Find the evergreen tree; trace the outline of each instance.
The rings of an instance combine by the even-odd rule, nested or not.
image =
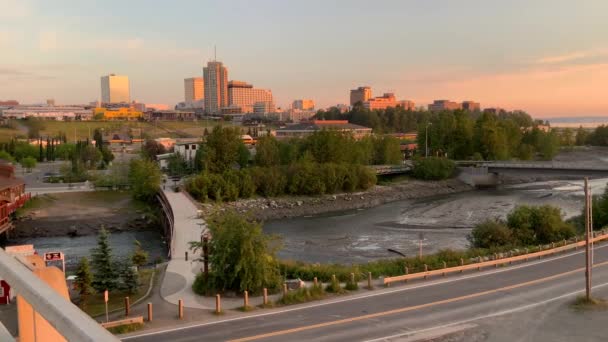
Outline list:
[[[81,308],[85,308],[87,304],[88,296],[92,294],[94,289],[91,287],[92,282],[92,278],[91,271],[89,265],[88,258],[84,257],[80,260],[76,274],[75,286],[77,290],[80,297],[80,304]]]
[[[44,160],[44,156],[42,143],[42,139],[40,137],[38,141],[39,145],[39,156],[38,160],[39,162],[43,162]]]
[[[109,244],[108,237],[109,239],[109,234],[103,226],[98,235],[98,246],[92,250],[92,265],[94,270],[92,286],[99,292],[106,290],[112,290],[116,288],[116,272],[112,262],[112,250]]]
[[[126,259],[122,266],[122,270],[121,274],[122,280],[122,285],[123,289],[127,291],[130,295],[136,293],[139,286],[139,276],[130,259]]]

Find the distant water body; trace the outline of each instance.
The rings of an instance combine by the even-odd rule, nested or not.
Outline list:
[[[594,128],[601,125],[608,125],[608,116],[590,116],[588,117],[566,117],[544,118],[538,118],[540,119],[548,121],[552,127],[566,127],[577,128],[581,126],[585,128]]]

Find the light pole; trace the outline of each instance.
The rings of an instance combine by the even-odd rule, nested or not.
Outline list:
[[[426,125],[425,134],[425,157],[428,157],[429,150],[428,149],[428,127],[433,124],[430,122],[429,121]]]

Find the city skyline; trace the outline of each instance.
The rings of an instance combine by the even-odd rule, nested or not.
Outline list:
[[[150,7],[140,0],[122,4],[123,11],[115,12],[118,2],[109,1],[100,8],[98,4],[63,1],[56,2],[2,0],[4,8],[12,9],[1,13],[0,46],[4,51],[0,71],[0,100],[14,99],[24,103],[39,103],[50,97],[62,104],[88,103],[99,98],[99,76],[113,73],[129,76],[132,101],[174,104],[183,101],[183,79],[202,75],[202,67],[214,57],[214,45],[219,46],[217,59],[239,74],[239,79],[252,80],[262,89],[272,89],[277,106],[288,108],[294,99],[311,98],[321,108],[349,101],[349,90],[362,85],[370,85],[376,94],[391,93],[424,107],[437,99],[461,100],[472,99],[484,106],[526,110],[536,117],[608,115],[608,99],[603,92],[608,80],[608,45],[604,38],[608,33],[602,14],[608,10],[608,2],[597,0],[574,5],[568,1],[515,1],[503,3],[470,0],[459,3],[447,1],[381,1],[372,8],[353,2],[323,3],[319,1],[290,4],[274,1],[262,1],[252,8],[245,2],[221,3],[182,2],[180,7],[157,3]],[[301,23],[331,21],[337,25],[305,25]],[[218,19],[230,15],[229,25]],[[105,22],[104,29],[100,31],[95,22]],[[166,20],[169,25],[157,24]]]

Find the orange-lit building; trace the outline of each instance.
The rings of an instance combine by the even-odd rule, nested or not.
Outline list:
[[[276,130],[276,138],[304,137],[314,133],[315,132],[323,130],[332,130],[352,133],[355,138],[359,138],[372,134],[372,129],[370,128],[350,123],[346,120],[314,120],[284,127]]]
[[[30,194],[25,193],[25,184],[22,179],[15,177],[15,173],[13,165],[7,162],[0,160],[0,234],[7,232],[11,229],[12,225],[10,221],[10,215],[25,204],[26,201],[30,199]]]
[[[462,104],[460,103],[448,100],[435,100],[433,103],[428,105],[428,110],[431,111],[436,111],[453,110],[462,109]]]
[[[384,110],[390,107],[401,107],[407,110],[412,110],[415,108],[415,104],[413,101],[407,100],[398,101],[393,93],[386,93],[382,95],[384,96],[371,98],[363,102],[363,107],[369,110]]]
[[[363,103],[371,98],[372,98],[372,92],[371,87],[367,86],[363,86],[356,89],[354,89],[350,90],[350,106],[353,106],[358,103]]]

